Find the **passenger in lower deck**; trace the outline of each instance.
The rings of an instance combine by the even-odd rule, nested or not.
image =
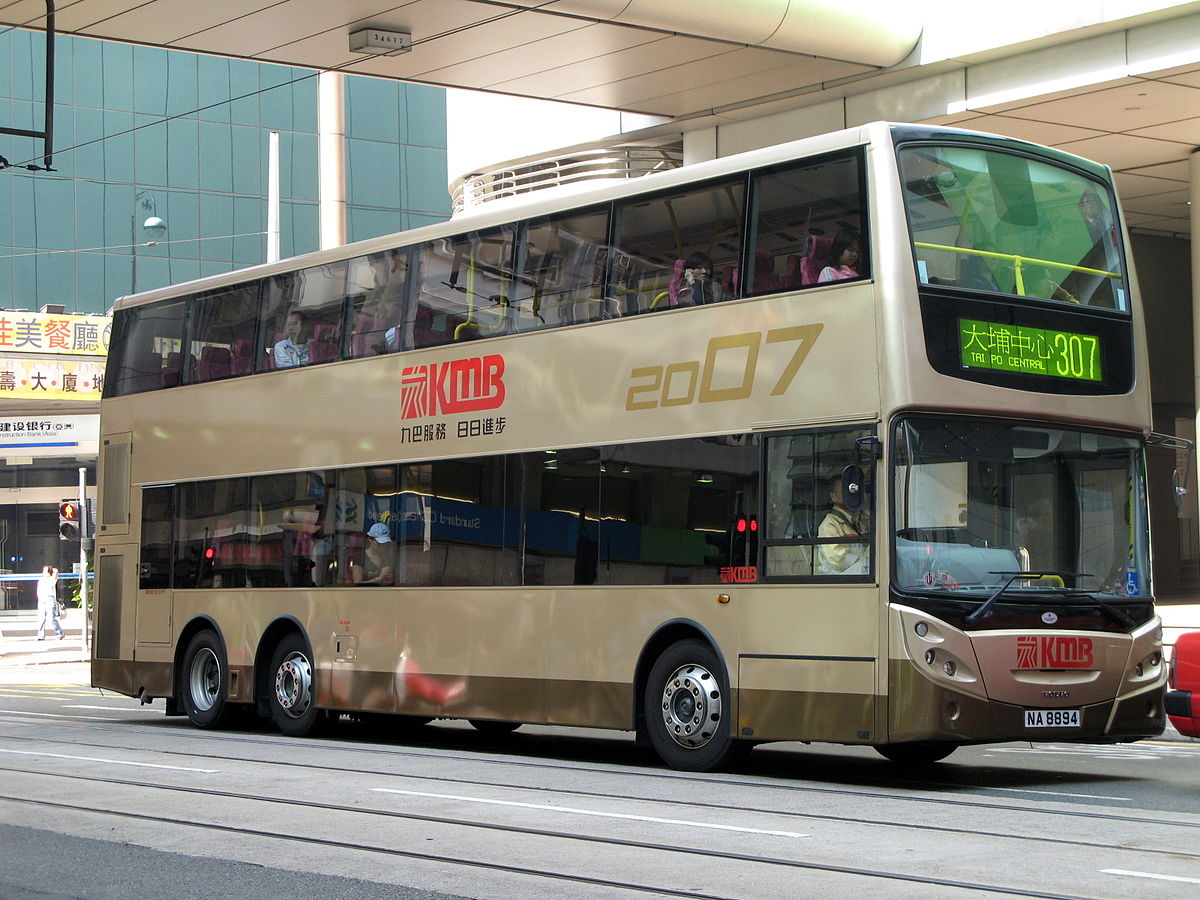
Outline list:
[[[378,522],[367,529],[367,544],[364,550],[361,563],[351,563],[351,573],[353,584],[368,584],[391,585],[395,583],[396,560],[396,546],[392,539],[389,526],[383,522]]]

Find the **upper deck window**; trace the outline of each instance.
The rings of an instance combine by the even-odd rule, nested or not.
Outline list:
[[[265,348],[260,360],[267,368],[283,369],[339,359],[344,298],[346,294],[348,264],[345,260],[298,271],[273,276],[265,281],[265,301],[260,336]]]
[[[511,226],[431,241],[418,247],[415,274],[417,292],[410,322],[406,323],[411,330],[411,344],[406,340],[403,345],[419,348],[506,333],[515,327],[511,309],[514,236],[515,228]]]
[[[1007,294],[1047,301],[1127,311],[1128,297],[1112,195],[1108,187],[1077,172],[1018,154],[965,146],[909,146],[899,152],[906,203],[920,282]]]
[[[745,187],[742,178],[738,180],[651,197],[639,197],[618,205],[618,249],[609,263],[608,316],[623,316],[681,306],[697,306],[736,297],[736,274],[741,255]]]
[[[866,206],[860,151],[790,166],[774,168],[754,176],[754,206],[756,213],[754,236],[753,271],[742,286],[743,293],[757,294],[802,288],[828,282],[870,277],[870,258],[864,221]]]

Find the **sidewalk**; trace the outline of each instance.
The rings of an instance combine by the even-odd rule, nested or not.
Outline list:
[[[83,647],[82,634],[82,615],[78,609],[71,609],[60,621],[64,629],[65,636],[61,641],[49,626],[44,641],[37,641],[37,616],[32,614],[0,619],[0,628],[3,632],[0,642],[0,667],[7,668],[17,666],[62,663],[87,663],[89,658]]]

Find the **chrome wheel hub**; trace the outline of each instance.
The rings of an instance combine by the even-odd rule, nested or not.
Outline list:
[[[312,703],[312,670],[309,661],[305,655],[299,652],[293,652],[282,661],[275,676],[275,697],[278,704],[290,717],[297,718],[303,716]]]
[[[680,667],[667,680],[662,694],[661,712],[667,732],[677,744],[684,748],[695,749],[707,744],[715,735],[720,725],[722,714],[722,699],[717,680],[711,672],[701,666],[692,664]]]

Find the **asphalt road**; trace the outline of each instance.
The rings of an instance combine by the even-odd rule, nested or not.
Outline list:
[[[347,898],[522,897],[961,897],[997,894],[1050,897],[1196,897],[1200,889],[1200,742],[1161,740],[1114,746],[1015,744],[960,749],[944,763],[916,771],[897,768],[866,748],[791,744],[764,745],[733,772],[700,776],[663,769],[625,733],[529,727],[498,738],[449,721],[401,732],[344,721],[326,738],[288,739],[271,730],[203,731],[128,698],[107,696],[84,686],[87,668],[78,664],[13,667],[0,664],[0,898],[343,897]]]

